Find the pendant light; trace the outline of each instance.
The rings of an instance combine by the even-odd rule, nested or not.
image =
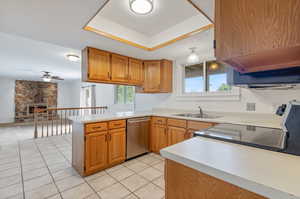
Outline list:
[[[190,48],[191,52],[187,59],[187,63],[190,64],[196,64],[200,62],[200,58],[199,57],[196,53],[196,51],[195,53],[196,47],[192,47],[194,48]]]
[[[144,15],[151,13],[153,9],[153,0],[129,0],[130,9],[135,13],[137,14]]]

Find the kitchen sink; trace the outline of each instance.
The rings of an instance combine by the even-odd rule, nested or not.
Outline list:
[[[219,116],[205,114],[193,113],[184,113],[182,114],[176,114],[173,116],[187,117],[198,118],[213,119],[221,117]]]

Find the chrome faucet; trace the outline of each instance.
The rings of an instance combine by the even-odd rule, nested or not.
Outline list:
[[[199,113],[202,118],[203,116],[203,111],[201,107],[202,106],[198,106],[199,110]]]

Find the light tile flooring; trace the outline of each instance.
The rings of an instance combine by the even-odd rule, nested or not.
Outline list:
[[[154,154],[149,154],[127,162],[85,178],[80,177],[77,173],[71,166],[71,135],[66,135],[39,139],[30,139],[20,140],[16,143],[0,145],[0,199],[41,199],[45,198],[50,199],[80,199],[84,198],[89,199],[150,199],[160,199],[164,198],[164,159],[158,155]]]

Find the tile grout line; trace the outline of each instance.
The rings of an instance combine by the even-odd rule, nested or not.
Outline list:
[[[22,191],[23,199],[25,199],[25,195],[24,180],[23,173],[22,160],[21,155],[20,144],[18,140],[18,151],[20,164],[21,174],[21,179],[22,187]]]
[[[161,177],[160,175],[159,177],[152,179],[154,180],[149,180],[143,176],[140,175],[139,172],[134,171],[134,170],[127,167],[127,166],[120,164],[124,167],[132,171],[135,174],[130,175],[123,179],[122,180],[128,179],[130,177],[134,175],[137,175],[142,178],[146,180],[148,183],[140,187],[134,191],[129,190],[126,186],[122,184],[121,180],[120,181],[115,178],[110,174],[107,171],[106,173],[111,177],[116,180],[116,183],[115,183],[111,185],[110,186],[114,185],[114,184],[119,183],[125,187],[129,192],[138,198],[140,198],[133,192],[135,192],[145,187],[150,184],[154,185],[156,187],[165,192],[162,188],[157,185],[153,183],[153,181]],[[153,167],[149,164],[143,162],[143,161],[136,159],[137,162],[139,162],[143,163],[149,167],[147,168],[152,168],[162,173],[161,171]],[[109,187],[109,186],[107,187],[101,190],[103,190]],[[121,169],[122,168],[116,170],[116,171]],[[162,160],[160,161],[165,161],[163,160]],[[128,197],[130,195],[129,193]],[[158,159],[157,157],[156,159]],[[159,164],[158,162],[157,164]],[[155,163],[154,165],[156,165]]]
[[[34,144],[36,145],[37,149],[39,152],[45,164],[47,169],[48,169],[49,175],[51,176],[53,183],[55,186],[61,198],[62,198],[62,196],[60,190],[58,188],[58,186],[57,186],[53,176],[44,157],[44,156],[41,151],[38,144],[37,145],[36,140],[34,140]],[[54,194],[48,197],[48,198],[53,196],[57,194]],[[49,184],[51,184],[50,182]]]
[[[79,175],[84,181],[94,192],[94,194],[95,194],[101,199],[101,198],[97,192],[88,182],[85,178]],[[70,163],[71,167],[72,168],[74,169],[72,166],[72,162],[69,161],[66,157],[53,142],[51,139],[51,141],[52,143],[59,152],[60,153],[62,154],[66,161]],[[83,183],[80,184],[65,190],[63,191],[69,190],[73,188],[82,184],[85,184]],[[62,136],[65,141],[69,144],[71,144],[66,140],[68,139],[66,139]],[[92,195],[92,194],[86,197],[84,198],[86,198]],[[75,169],[76,172],[77,174],[77,172]],[[61,194],[60,190],[59,191]]]

